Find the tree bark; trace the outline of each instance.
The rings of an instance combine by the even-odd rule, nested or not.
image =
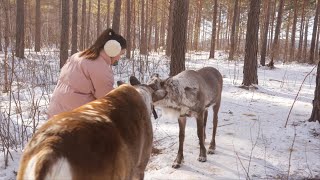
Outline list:
[[[165,46],[165,37],[166,21],[166,14],[165,7],[166,9],[165,3],[162,2],[161,5],[162,3],[162,11],[160,11],[161,13],[161,18],[160,33],[160,42],[159,46],[161,47],[162,50]]]
[[[318,121],[320,124],[320,62],[318,62],[317,71],[316,82],[316,86],[314,94],[313,107],[311,115],[308,121],[311,122],[313,122]]]
[[[197,5],[196,15],[195,17],[194,32],[193,49],[196,51],[200,50],[199,49],[199,37],[200,33],[201,19],[202,4],[202,0],[197,0],[196,3],[197,3],[196,7]]]
[[[154,13],[153,8],[154,4],[154,0],[151,0],[147,1],[147,8],[146,12],[147,16],[146,20],[148,23],[146,24],[147,30],[147,51],[150,52],[152,48],[151,43],[151,35],[153,34],[152,31],[153,22],[152,24],[154,17]]]
[[[111,27],[110,26],[110,4],[111,4],[110,0],[107,0],[107,28]]]
[[[308,35],[308,29],[309,19],[307,18],[305,25],[305,29],[304,33],[305,31],[304,40],[303,53],[303,57],[302,62],[306,62],[307,54],[307,49]]]
[[[299,42],[298,49],[297,58],[299,62],[301,62],[302,54],[303,37],[304,24],[305,16],[305,6],[306,0],[301,0],[303,1],[302,4],[302,9],[301,16],[300,27]]]
[[[174,4],[173,20],[172,35],[172,53],[170,67],[170,76],[173,76],[185,70],[185,57],[186,49],[187,27],[188,18],[189,4],[189,0],[176,0]]]
[[[127,43],[126,56],[129,60],[131,56],[131,5],[130,1],[132,0],[128,0],[126,1],[126,5],[127,21],[126,37]]]
[[[262,40],[261,53],[260,65],[265,66],[265,62],[267,49],[268,37],[269,26],[270,16],[270,12],[271,0],[267,0],[266,3],[266,7],[267,5],[266,10],[265,16],[264,29],[263,36]]]
[[[136,3],[136,0],[134,0],[132,4],[132,11],[133,17],[132,32],[132,50],[133,48],[132,57],[134,52],[134,51],[136,48],[136,35],[137,19],[138,19],[137,16],[138,16],[137,9],[138,9],[140,8],[136,8],[136,7],[138,3]],[[134,66],[134,63],[133,64]]]
[[[100,10],[101,12],[101,0],[98,0],[97,5],[97,38],[98,38],[101,32],[101,19],[100,21],[101,17],[100,19],[101,14]]]
[[[5,93],[9,91],[9,81],[8,76],[9,78],[9,71],[8,73],[9,68],[8,61],[8,51],[9,43],[10,29],[9,13],[10,1],[8,0],[1,0],[1,8],[3,9],[5,21],[4,28],[4,57],[3,61],[4,67],[4,86],[2,91]]]
[[[317,30],[318,22],[320,7],[320,0],[317,1],[317,6],[315,15],[314,19],[313,30],[311,43],[310,48],[309,62],[307,63],[312,64],[314,63],[314,61],[315,46],[316,38]]]
[[[114,3],[114,12],[113,16],[112,29],[117,33],[121,33],[119,32],[120,30],[120,23],[121,7],[121,0],[115,0]]]
[[[40,52],[41,44],[41,2],[40,0],[36,0],[36,8],[35,25],[35,52]]]
[[[73,54],[77,52],[77,38],[78,32],[77,28],[78,22],[78,0],[73,0],[72,17],[72,36],[71,43],[72,47],[71,50],[71,54]]]
[[[2,36],[3,38],[2,32],[3,32],[2,28],[3,24],[2,26],[3,19],[2,21],[3,16],[1,16],[0,19],[0,52],[4,51],[3,50],[2,43]],[[2,8],[0,8],[0,13],[1,15]],[[0,3],[1,4],[2,4],[1,0]],[[4,6],[3,4],[2,6]]]
[[[290,54],[290,61],[295,61],[295,38],[296,30],[297,16],[297,12],[298,8],[297,4],[297,0],[294,0],[294,14],[292,27],[291,38]]]
[[[319,19],[318,21],[318,25],[317,36],[315,46],[315,59],[313,60],[317,61],[319,57],[319,38],[320,32]]]
[[[91,38],[90,33],[91,35],[90,31],[91,23],[91,14],[92,14],[91,10],[92,4],[92,0],[89,0],[89,10],[87,16],[87,25],[86,29],[87,27],[86,32],[86,47],[90,47],[91,42]]]
[[[221,4],[219,7],[219,13],[218,24],[217,35],[217,39],[216,37],[217,41],[216,43],[217,45],[217,49],[220,49],[221,48],[220,43],[220,37],[221,23],[222,19],[221,21],[222,9]]]
[[[271,24],[271,29],[269,33],[269,37],[270,41],[268,47],[268,54],[272,54],[269,52],[272,51],[273,40],[274,26],[275,22],[274,24],[275,20],[276,8],[277,0],[273,0],[275,1],[271,0],[273,1],[272,6],[272,11],[271,15],[272,13]]]
[[[166,56],[171,56],[172,42],[172,33],[173,21],[174,5],[175,0],[170,0],[169,11],[169,18],[168,23],[167,34],[166,45],[167,43],[166,50]]]
[[[154,51],[156,52],[158,51],[159,43],[159,35],[158,20],[158,1],[156,0],[154,2],[154,19],[153,24],[155,32],[154,35]]]
[[[61,29],[60,54],[60,68],[62,68],[68,58],[69,40],[69,4],[69,0],[62,0],[62,12]]]
[[[277,18],[277,22],[275,30],[275,34],[273,43],[271,53],[271,60],[268,65],[270,68],[274,68],[274,59],[278,57],[279,41],[280,30],[282,22],[282,17],[284,4],[284,0],[280,0],[279,2],[279,6]]]
[[[230,45],[229,58],[227,59],[232,60],[234,59],[234,54],[236,43],[236,39],[235,32],[236,24],[238,13],[238,1],[240,0],[235,0],[234,6],[233,21],[232,20],[231,34],[230,41],[231,39]]]
[[[250,9],[248,15],[247,29],[246,38],[245,52],[243,76],[243,80],[242,84],[245,86],[250,86],[253,84],[258,84],[257,67],[257,63],[258,41],[259,22],[260,6],[260,0],[251,0],[250,3]]]
[[[146,33],[147,35],[146,30],[146,22],[145,22],[147,18],[145,18],[145,0],[141,0],[141,27],[140,44],[140,54],[147,55],[147,38]]]
[[[287,23],[286,32],[285,48],[284,51],[283,55],[284,57],[284,62],[287,62],[288,58],[288,50],[289,34],[289,30],[291,26],[291,12],[289,12]]]
[[[84,50],[86,48],[85,43],[86,45],[85,41],[86,37],[85,36],[86,18],[86,0],[82,0],[82,9],[81,24],[80,42],[80,50]]]
[[[210,53],[209,58],[214,58],[216,43],[216,38],[217,40],[216,35],[217,37],[216,33],[217,19],[218,7],[217,7],[218,5],[217,0],[214,0],[213,18],[212,23],[212,28],[211,43]]]
[[[16,0],[17,7],[16,24],[16,57],[23,58],[24,58],[24,54],[25,42],[24,43],[25,35],[25,31],[24,8],[24,0]]]

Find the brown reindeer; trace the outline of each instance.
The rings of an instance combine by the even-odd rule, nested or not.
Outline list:
[[[135,87],[128,85],[122,85],[109,93],[103,98],[93,101],[70,112],[62,113],[48,120],[34,135],[24,150],[21,161],[17,177],[18,180],[26,180],[33,179],[37,180],[50,179],[98,180],[139,179],[143,179],[145,169],[151,153],[153,138],[152,126],[150,117],[152,104],[151,95],[153,90],[147,86],[133,84]]]
[[[183,146],[185,134],[186,118],[192,116],[196,118],[197,122],[197,131],[200,147],[200,154],[198,160],[202,162],[206,162],[206,149],[204,145],[205,133],[205,128],[208,114],[207,110],[209,106],[213,106],[213,127],[212,138],[208,152],[208,154],[213,154],[216,146],[215,138],[218,120],[218,112],[220,107],[223,82],[222,76],[218,70],[212,67],[205,67],[196,71],[192,70],[187,70],[165,80],[161,80],[158,75],[152,76],[148,84],[155,90],[153,97],[154,105],[160,107],[167,112],[165,114],[174,112],[178,116],[179,128],[179,148],[177,156],[172,167],[179,168],[183,159]]]

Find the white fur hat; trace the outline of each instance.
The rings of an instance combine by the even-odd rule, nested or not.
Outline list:
[[[121,51],[121,46],[119,42],[115,40],[110,40],[106,42],[104,46],[104,50],[108,56],[113,57],[118,56]]]

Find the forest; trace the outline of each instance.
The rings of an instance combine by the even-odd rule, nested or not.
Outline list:
[[[223,80],[221,103],[216,139],[217,145],[214,155],[207,155],[207,162],[199,162],[196,155],[199,150],[197,131],[197,123],[194,118],[188,117],[185,136],[184,161],[181,167],[177,169],[171,167],[179,147],[179,122],[155,107],[160,119],[152,118],[153,134],[152,154],[145,171],[144,179],[320,179],[320,45],[320,0],[56,0],[0,0],[0,180],[16,179],[19,167],[20,159],[28,142],[41,126],[46,123],[48,107],[54,90],[58,82],[61,69],[72,55],[90,48],[103,31],[110,28],[126,39],[127,45],[118,65],[112,67],[115,82],[119,80],[128,82],[130,76],[135,76],[143,83],[147,83],[155,72],[163,79],[174,76],[185,70],[197,70],[204,67],[214,67],[222,74]],[[214,112],[209,109],[205,145],[209,146],[213,124]]]

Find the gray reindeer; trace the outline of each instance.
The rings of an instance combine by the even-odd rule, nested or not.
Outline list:
[[[208,152],[208,154],[213,154],[216,146],[215,138],[218,120],[218,112],[220,107],[223,82],[222,76],[218,70],[212,67],[205,67],[196,71],[192,70],[187,70],[167,79],[161,80],[158,74],[154,74],[150,79],[149,83],[147,84],[155,90],[152,96],[152,100],[155,106],[159,107],[163,110],[177,115],[179,124],[179,148],[177,156],[172,167],[175,168],[179,168],[183,159],[183,146],[185,134],[186,117],[195,117],[197,121],[197,133],[199,140],[200,148],[200,152],[198,160],[201,162],[206,162],[206,149],[204,145],[204,140],[206,136],[205,131],[208,113],[208,107],[212,106],[214,114],[213,119],[213,127],[212,138]]]

